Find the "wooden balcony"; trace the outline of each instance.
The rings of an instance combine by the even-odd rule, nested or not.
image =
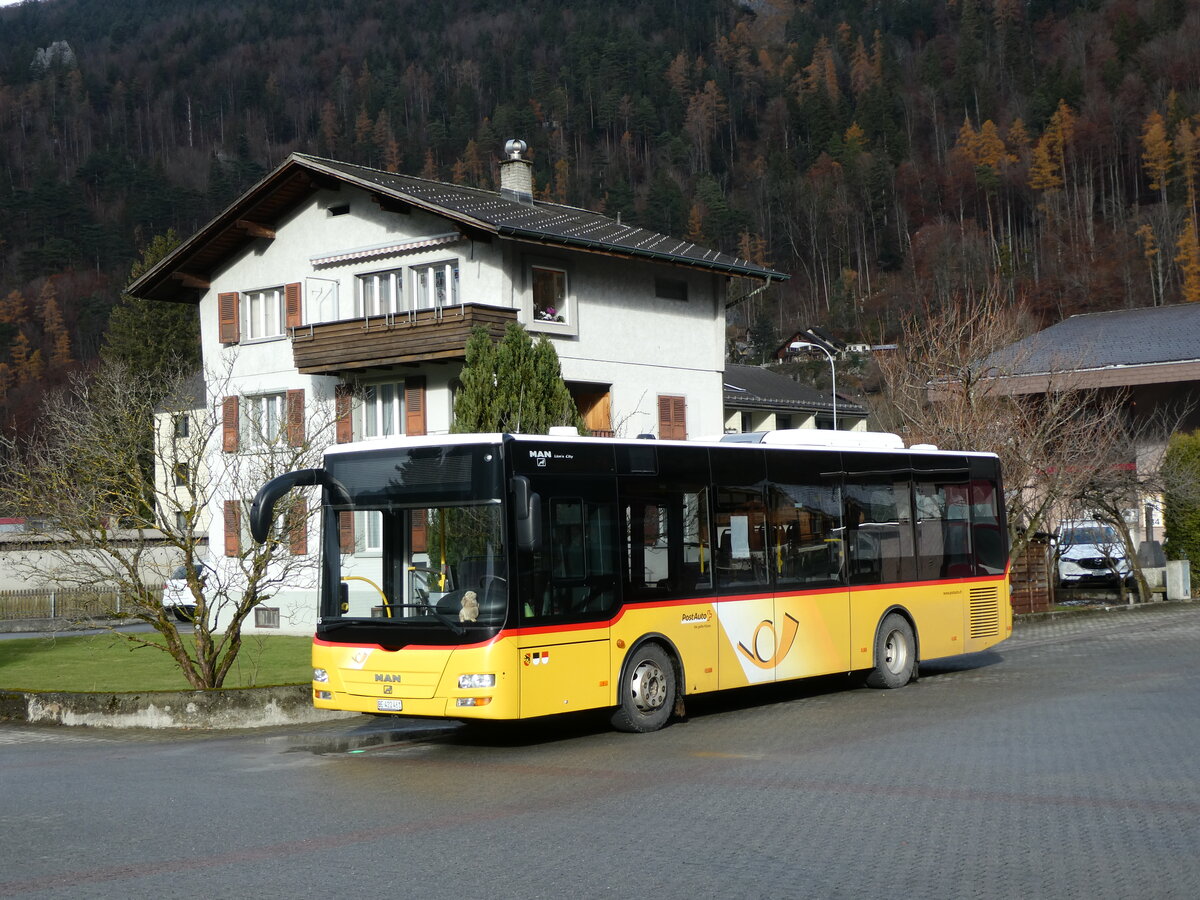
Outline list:
[[[484,326],[495,341],[500,339],[508,323],[516,320],[517,310],[473,304],[466,304],[437,310],[425,310],[306,325],[293,330],[292,339],[295,365],[301,373],[331,375],[342,371],[415,364],[433,361],[443,362],[464,360],[467,340],[475,326]]]

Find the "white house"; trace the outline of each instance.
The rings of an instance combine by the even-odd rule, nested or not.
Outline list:
[[[219,397],[224,421],[220,453],[248,453],[267,434],[302,428],[306,411],[321,403],[336,411],[338,442],[450,431],[453,392],[471,330],[480,324],[498,338],[511,320],[553,340],[569,388],[593,434],[655,434],[664,438],[719,434],[723,429],[724,313],[730,277],[780,281],[787,275],[738,258],[583,210],[534,200],[531,169],[522,141],[510,141],[501,168],[501,191],[494,192],[441,183],[295,153],[129,287],[131,294],[151,299],[199,304],[204,364],[225,372]],[[228,507],[210,510],[212,548],[230,545]],[[310,594],[290,616],[302,632],[312,620]]]

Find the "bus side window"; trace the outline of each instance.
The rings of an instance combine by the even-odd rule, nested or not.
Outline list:
[[[1000,522],[996,486],[990,481],[976,479],[971,482],[971,528],[975,575],[992,575],[1004,573],[1007,563],[1007,536]]]
[[[980,552],[976,544],[987,537],[971,523],[970,485],[964,482],[952,483],[936,480],[922,481],[915,483],[915,504],[918,550],[919,578],[923,580],[970,577],[975,574],[985,574],[974,557]],[[990,520],[985,517],[983,528],[987,529],[987,522],[995,523],[995,513]],[[1003,572],[1003,561],[998,570]]]
[[[718,587],[764,587],[770,585],[770,572],[767,564],[765,507],[760,490],[751,488],[719,487],[716,492],[716,506],[714,512],[714,523],[718,536],[718,548],[716,574]]]
[[[710,589],[712,584],[713,554],[709,539],[707,491],[664,489],[660,491],[629,493],[622,499],[623,531],[622,562],[626,597],[633,600],[686,595]]]
[[[841,577],[841,506],[838,488],[835,484],[776,484],[772,486],[770,508],[772,543],[770,563],[779,585],[802,585],[811,586],[837,584]]]
[[[849,546],[851,583],[863,584],[910,581],[915,577],[915,565],[909,479],[897,477],[887,481],[846,480],[846,523]]]

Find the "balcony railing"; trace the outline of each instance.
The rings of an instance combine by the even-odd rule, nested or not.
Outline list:
[[[292,330],[293,355],[296,367],[303,374],[335,374],[341,371],[411,364],[433,361],[452,361],[464,359],[467,342],[475,326],[484,326],[495,341],[501,337],[508,323],[516,321],[517,313],[515,309],[468,303],[453,307],[360,317],[352,319],[306,325]]]

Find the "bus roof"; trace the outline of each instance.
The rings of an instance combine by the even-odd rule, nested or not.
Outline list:
[[[995,457],[993,453],[974,451],[944,451],[930,444],[916,444],[906,448],[901,437],[893,433],[836,431],[809,428],[726,435],[716,439],[660,441],[654,438],[600,438],[577,435],[550,435],[495,433],[438,434],[418,436],[403,436],[333,445],[325,450],[326,456],[381,450],[419,447],[531,441],[547,441],[630,444],[646,441],[675,446],[714,447],[748,443],[782,447],[867,451],[902,451],[933,454],[942,452],[966,455]]]

